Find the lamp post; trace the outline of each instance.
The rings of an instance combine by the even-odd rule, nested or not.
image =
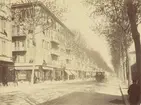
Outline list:
[[[33,58],[33,64],[31,78],[31,84],[34,84],[34,76],[35,72],[36,60],[36,46],[35,35],[40,33],[44,31],[50,29],[48,28],[52,27],[53,24],[51,19],[48,20],[49,25],[44,29],[42,29],[44,30],[33,34],[32,37],[34,38],[32,38],[34,49],[33,55],[34,53]]]
[[[36,61],[35,63],[36,51],[36,46],[34,44],[34,51],[33,64],[31,77],[31,84],[34,84],[34,79],[35,69],[35,65]]]

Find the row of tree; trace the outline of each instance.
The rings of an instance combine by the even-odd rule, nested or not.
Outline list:
[[[131,74],[129,62],[128,51],[129,48],[133,41],[135,45],[136,57],[136,61],[138,74],[137,79],[140,80],[140,86],[141,84],[141,64],[140,66],[141,61],[140,57],[141,53],[140,44],[140,36],[138,31],[137,28],[139,23],[140,25],[141,13],[141,1],[139,0],[100,0],[102,1],[96,0],[85,0],[85,4],[87,7],[91,7],[92,12],[90,15],[90,17],[94,20],[98,17],[102,16],[104,18],[105,22],[100,23],[96,23],[97,25],[93,27],[93,31],[98,30],[100,34],[105,36],[109,44],[112,58],[112,63],[116,73],[117,73],[120,78],[122,74],[126,80],[126,76],[128,76],[129,82],[130,85]]]

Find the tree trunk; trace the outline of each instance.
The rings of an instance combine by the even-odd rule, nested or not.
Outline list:
[[[140,45],[140,36],[137,29],[136,18],[136,13],[135,8],[133,4],[132,0],[127,0],[127,11],[129,19],[131,25],[131,29],[132,35],[135,45],[136,57],[136,61],[138,73],[137,79],[140,81],[140,86],[141,84],[141,79],[139,78],[141,78],[140,74],[141,76],[141,72],[140,57],[140,52],[141,54]],[[140,87],[141,89],[141,86]]]
[[[130,86],[132,82],[131,71],[129,59],[128,52],[126,49],[126,72],[128,72],[127,76],[128,74],[128,86]]]

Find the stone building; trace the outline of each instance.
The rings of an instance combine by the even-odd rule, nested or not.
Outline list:
[[[12,80],[12,78],[10,74],[9,75],[9,71],[12,65],[13,65],[12,56],[12,40],[11,38],[12,32],[11,28],[12,30],[11,18],[11,14],[10,10],[7,5],[6,2],[6,0],[1,0],[0,3],[0,82],[7,82],[11,80]]]
[[[71,40],[74,40],[75,35],[52,13],[49,9],[40,2],[30,2],[32,3],[14,4],[12,5],[11,10],[12,8],[13,24],[12,32],[13,56],[18,80],[27,81],[33,81],[33,79],[37,81],[54,80],[58,80],[73,79],[78,78],[78,72],[83,72],[84,69],[80,69],[81,61],[73,55],[73,49]],[[74,62],[78,60],[78,63]]]

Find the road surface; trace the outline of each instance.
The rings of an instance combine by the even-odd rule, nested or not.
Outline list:
[[[23,86],[18,88],[17,91],[8,92],[4,92],[0,94],[0,105],[122,105],[124,104],[122,100],[121,94],[119,88],[117,79],[110,79],[109,82],[105,83],[98,83],[94,81],[81,81],[66,83],[50,84],[44,83],[46,84],[39,84],[32,86]]]

